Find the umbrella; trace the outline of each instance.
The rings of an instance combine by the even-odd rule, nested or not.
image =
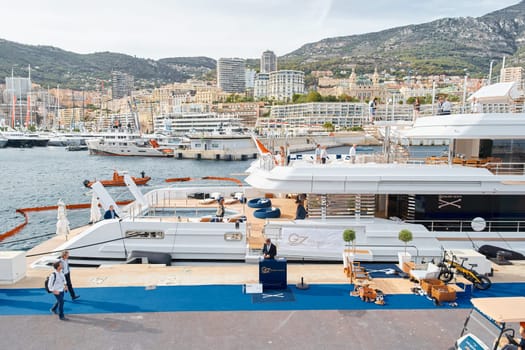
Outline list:
[[[67,218],[66,211],[66,206],[64,202],[60,199],[57,204],[58,206],[57,215],[56,234],[59,235],[65,235],[67,240],[67,237],[70,232],[69,222]]]
[[[99,205],[99,201],[98,197],[94,191],[92,194],[91,206],[90,211],[90,223],[94,223],[100,221],[102,217],[100,212]]]

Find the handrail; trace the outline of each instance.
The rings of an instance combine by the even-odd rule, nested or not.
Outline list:
[[[445,230],[453,229],[459,232],[478,232],[471,228],[471,220],[406,220],[407,223],[417,224],[421,224],[428,228],[431,232]],[[486,228],[479,232],[498,232],[502,231],[509,232],[525,232],[525,221],[521,220],[491,220],[486,222]]]

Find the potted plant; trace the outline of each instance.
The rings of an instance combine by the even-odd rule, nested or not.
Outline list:
[[[403,242],[405,243],[405,253],[406,255],[406,251],[407,245],[413,238],[412,232],[410,230],[406,229],[402,229],[399,233],[398,235],[398,239]]]
[[[354,243],[356,236],[355,230],[351,229],[345,229],[343,232],[343,240],[345,241],[347,248],[351,242],[353,247],[354,253],[355,251],[355,243]]]
[[[411,259],[411,255],[406,251],[408,243],[413,240],[413,235],[411,231],[407,229],[403,229],[399,232],[398,237],[398,239],[403,242],[405,243],[405,249],[404,253],[398,253],[400,267],[403,267],[403,264],[410,261]]]
[[[345,248],[343,253],[344,265],[344,269],[348,276],[350,272],[350,268],[349,264],[353,264],[353,260],[355,255],[355,242],[356,234],[355,230],[351,229],[345,229],[342,234],[343,241],[345,242]],[[350,252],[350,248],[349,250],[348,248],[351,242],[353,247],[353,252]]]

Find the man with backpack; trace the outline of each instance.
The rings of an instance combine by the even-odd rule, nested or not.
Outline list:
[[[64,293],[67,289],[66,281],[64,275],[62,271],[62,265],[61,261],[56,261],[53,265],[55,271],[50,275],[47,285],[49,292],[53,293],[56,299],[56,302],[50,310],[54,314],[58,314],[60,320],[68,320],[64,315]]]

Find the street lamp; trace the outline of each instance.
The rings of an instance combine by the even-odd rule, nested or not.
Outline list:
[[[488,81],[488,85],[491,85],[492,73],[493,64],[495,61],[496,60],[491,60],[490,63],[489,72]]]

